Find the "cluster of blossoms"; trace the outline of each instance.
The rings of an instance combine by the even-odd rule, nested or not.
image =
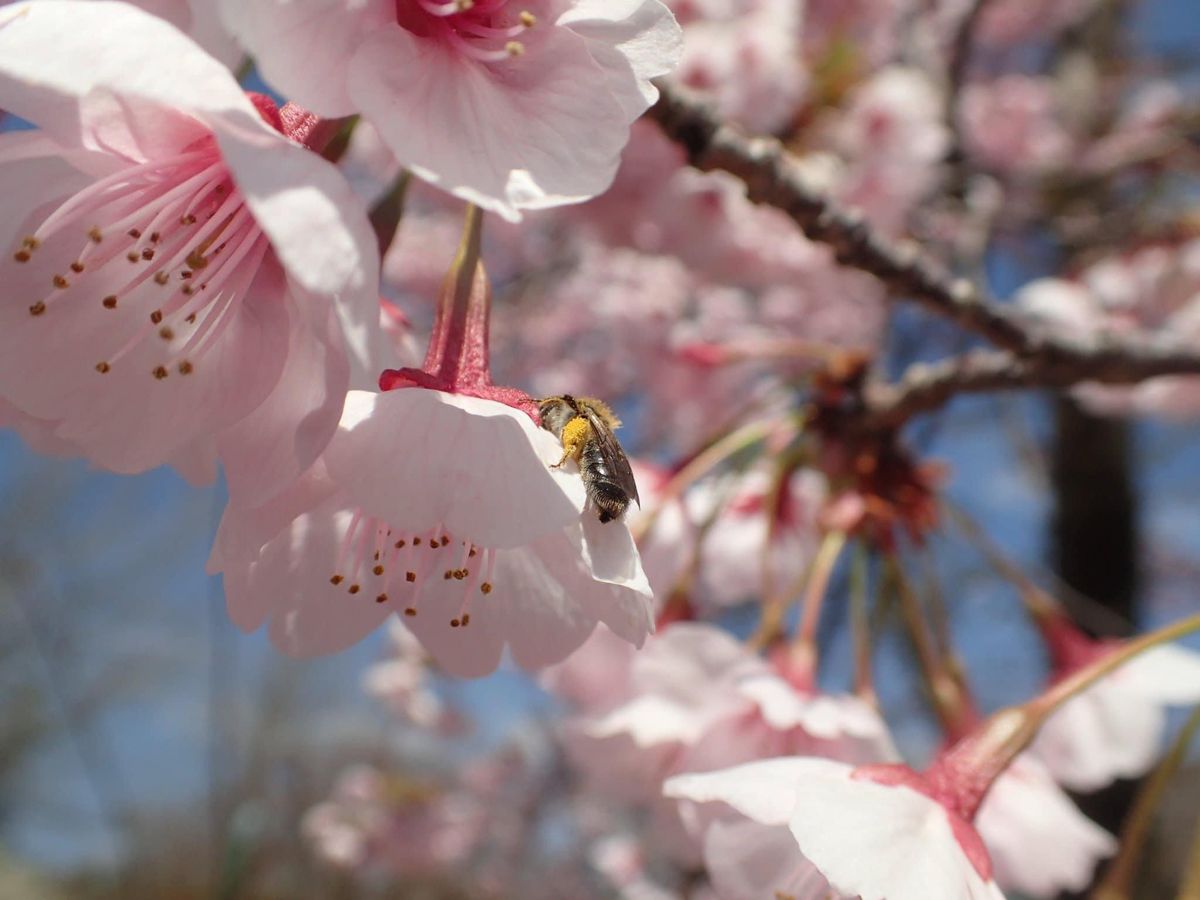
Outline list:
[[[940,58],[968,16],[988,57],[1059,35],[1089,14],[1094,3],[940,2],[921,16],[912,4],[774,0],[224,0],[211,4],[34,0],[0,5],[0,110],[19,126],[0,133],[0,420],[36,449],[130,475],[168,464],[199,486],[223,474],[229,495],[208,566],[222,578],[231,620],[295,657],[337,653],[388,623],[393,652],[366,680],[403,726],[448,746],[471,724],[440,688],[448,677],[486,677],[511,658],[568,708],[536,754],[527,746],[467,765],[459,778],[415,779],[377,766],[349,769],[302,827],[327,863],[418,879],[469,867],[483,891],[515,890],[514,860],[540,840],[532,808],[566,794],[583,871],[567,867],[546,896],[789,898],[793,900],[996,900],[1008,889],[1036,899],[1084,888],[1118,843],[1066,796],[1146,773],[1161,755],[1169,707],[1200,704],[1200,656],[1187,649],[1091,639],[1056,605],[1026,596],[1051,666],[1042,695],[983,717],[952,651],[932,640],[902,572],[902,557],[941,526],[942,469],[917,459],[890,428],[860,427],[871,364],[889,348],[888,287],[751,199],[741,179],[688,166],[686,151],[641,115],[657,101],[661,76],[702,93],[723,119],[779,139],[806,180],[887,238],[922,230],[950,244],[989,188],[1018,206],[1035,202],[1041,180],[1072,165],[1091,176],[1156,153],[1181,104],[1162,84],[1135,96],[1104,140],[1087,143],[1050,78],[1024,73],[966,80],[948,117],[947,86],[923,58]],[[1200,244],[1187,233],[1086,262],[1067,277],[1030,282],[1016,300],[1028,322],[1091,338],[1152,330],[1195,338],[1200,324]],[[875,696],[865,583],[850,585],[856,661],[853,690],[827,691],[820,676],[822,607],[844,569],[901,606],[944,738],[934,753],[901,753]],[[614,522],[597,516],[596,473],[540,415],[538,398],[565,392],[606,396],[626,414],[640,503]],[[1085,402],[1109,411],[1196,413],[1194,381],[1175,377],[1124,389],[1078,385]],[[961,219],[925,207],[967,161],[985,178]],[[273,95],[246,92],[232,71],[250,58]],[[757,609],[754,632],[743,641],[724,625]]]

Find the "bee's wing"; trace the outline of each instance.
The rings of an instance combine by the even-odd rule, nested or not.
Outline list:
[[[595,436],[602,455],[619,487],[640,506],[640,500],[632,470],[626,455],[606,421],[591,408],[581,403],[579,407],[580,414],[584,415]]]

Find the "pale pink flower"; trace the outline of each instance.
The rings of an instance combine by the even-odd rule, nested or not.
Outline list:
[[[839,175],[836,196],[861,210],[877,227],[894,233],[902,231],[909,212],[931,192],[938,182],[950,137],[944,120],[943,97],[928,76],[913,67],[889,66],[879,71],[852,92],[845,112],[833,126],[832,145],[847,158],[845,170]]]
[[[398,874],[437,872],[466,859],[486,836],[488,813],[485,801],[468,790],[445,791],[396,776],[392,778],[368,766],[355,766],[340,775],[330,799],[307,811],[301,828],[319,855],[331,864],[346,868],[370,867]]]
[[[574,720],[569,729],[568,746],[581,770],[595,782],[638,799],[672,773],[709,770],[763,757],[799,752],[833,756],[857,762],[880,762],[896,759],[885,725],[875,711],[857,698],[832,696],[793,686],[768,663],[721,629],[702,622],[678,622],[667,627],[632,659],[627,700],[604,713]]]
[[[1161,754],[1168,707],[1200,704],[1200,653],[1177,646],[1163,645],[1145,651],[1061,706],[1042,727],[1030,748],[1060,784],[1077,791],[1096,791],[1118,778],[1137,778],[1150,769]],[[1047,636],[1054,663],[1054,678],[1061,678],[1112,650],[1112,642],[1094,641],[1060,620],[1051,626]]]
[[[1028,40],[1051,40],[1060,32],[1082,18],[1096,6],[1097,0],[1051,0],[1033,5],[1024,0],[996,0],[987,5],[982,14],[978,29],[980,38],[985,41],[998,44],[1013,44]],[[959,0],[964,6],[972,0]]]
[[[9,5],[0,12],[0,105],[38,125],[40,130],[0,135],[0,190],[7,201],[0,242],[9,248],[0,259],[0,283],[10,302],[0,305],[0,393],[19,411],[54,426],[54,435],[102,466],[126,474],[187,458],[189,471],[211,473],[221,457],[235,502],[256,503],[268,497],[313,463],[334,431],[350,376],[347,339],[364,349],[377,328],[377,255],[366,216],[335,168],[303,145],[316,120],[289,106],[281,115],[267,99],[252,103],[227,70],[169,24],[128,5],[66,2]]]
[[[627,527],[621,522],[601,523],[589,508],[579,474],[550,467],[561,455],[561,444],[522,412],[499,402],[434,390],[408,388],[381,393],[349,392],[341,425],[323,458],[324,474],[316,473],[284,500],[274,530],[248,521],[251,517],[231,507],[222,523],[211,567],[224,572],[231,617],[246,631],[269,621],[273,642],[286,653],[305,656],[333,652],[359,640],[395,611],[447,673],[473,678],[494,671],[507,644],[518,665],[533,669],[557,662],[581,645],[600,620],[623,638],[639,646],[652,628],[649,590]]]
[[[791,844],[777,832],[768,836],[761,831],[723,836],[727,845],[721,867],[737,866],[756,880],[768,871],[806,900],[817,900],[832,890],[836,898],[860,897],[864,900],[998,900],[1004,898],[993,879],[987,853],[973,827],[924,778],[899,765],[858,769],[841,762],[814,758],[781,758],[754,762],[721,771],[677,776],[665,783],[666,796],[705,804],[722,803],[730,807],[743,819],[773,828],[788,827]],[[747,866],[746,861],[757,849],[763,856]],[[804,863],[808,862],[818,871],[816,876]]]
[[[367,692],[382,700],[399,719],[427,729],[436,730],[451,727],[455,718],[430,684],[431,671],[426,654],[416,638],[399,619],[392,619],[388,626],[390,652],[386,660],[371,667],[364,676],[364,686]]]
[[[236,68],[243,55],[232,35],[226,30],[219,17],[216,4],[210,0],[132,0],[133,4],[150,13],[166,20],[188,35],[211,55],[230,68]]]
[[[1063,115],[1054,93],[1055,85],[1050,79],[1013,74],[990,81],[971,83],[964,88],[961,99],[961,116],[968,148],[984,165],[1003,172],[1034,173],[1064,164],[1072,150],[1073,140],[1063,124]]]
[[[688,87],[712,95],[722,117],[733,119],[751,131],[761,133],[777,132],[788,125],[803,101],[808,78],[800,41],[803,4],[788,0],[740,0],[719,11],[710,10],[708,15],[693,19],[684,25],[684,52],[675,77]]]
[[[471,3],[427,0],[222,0],[221,11],[228,26],[250,51],[270,84],[325,116],[361,113],[376,126],[402,166],[457,196],[516,221],[521,211],[577,202],[603,191],[612,179],[630,124],[657,98],[651,79],[670,71],[679,54],[679,29],[667,8],[657,0],[477,0]]]
[[[605,626],[600,625],[578,649],[562,662],[547,668],[541,673],[539,680],[546,689],[571,704],[576,711],[585,714],[606,712],[625,701],[630,695],[629,675],[638,650],[630,643],[620,638]]]
[[[1052,777],[1043,764],[1029,753],[1018,756],[995,781],[980,807],[975,824],[994,863],[996,880],[1004,889],[1012,889],[1032,898],[1055,898],[1062,891],[1082,891],[1090,884],[1097,862],[1115,852],[1117,842],[1112,835],[1083,815]]]

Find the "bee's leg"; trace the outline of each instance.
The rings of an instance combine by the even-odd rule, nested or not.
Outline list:
[[[573,458],[578,460],[590,432],[590,427],[585,418],[577,417],[568,422],[562,430],[561,439],[563,446],[563,453],[559,461],[551,466],[556,468],[562,466],[569,459]]]

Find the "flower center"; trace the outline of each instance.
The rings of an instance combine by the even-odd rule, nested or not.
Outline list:
[[[463,590],[448,624],[453,628],[466,627],[470,622],[469,605],[477,593],[487,597],[494,589],[495,551],[479,547],[469,540],[452,537],[440,525],[423,533],[412,533],[394,529],[385,522],[355,509],[339,549],[336,567],[328,582],[336,587],[344,587],[349,594],[373,593],[376,603],[402,602],[404,615],[412,617],[418,615],[424,587],[430,579],[461,583]]]
[[[524,8],[514,13],[509,7],[509,0],[404,0],[396,0],[396,18],[401,27],[419,36],[443,41],[469,57],[485,62],[497,62],[520,56],[525,52],[525,43],[518,39],[538,22],[535,15]]]
[[[175,374],[187,376],[220,337],[250,285],[269,244],[238,193],[214,142],[210,139],[177,155],[129,167],[99,180],[64,201],[46,217],[13,254],[15,261],[27,267],[44,292],[30,299],[29,315],[45,319],[47,327],[85,304],[96,304],[112,314],[111,328],[102,328],[111,351],[93,366],[101,376],[110,372],[131,352],[153,342],[158,360],[146,373],[159,381]]]

